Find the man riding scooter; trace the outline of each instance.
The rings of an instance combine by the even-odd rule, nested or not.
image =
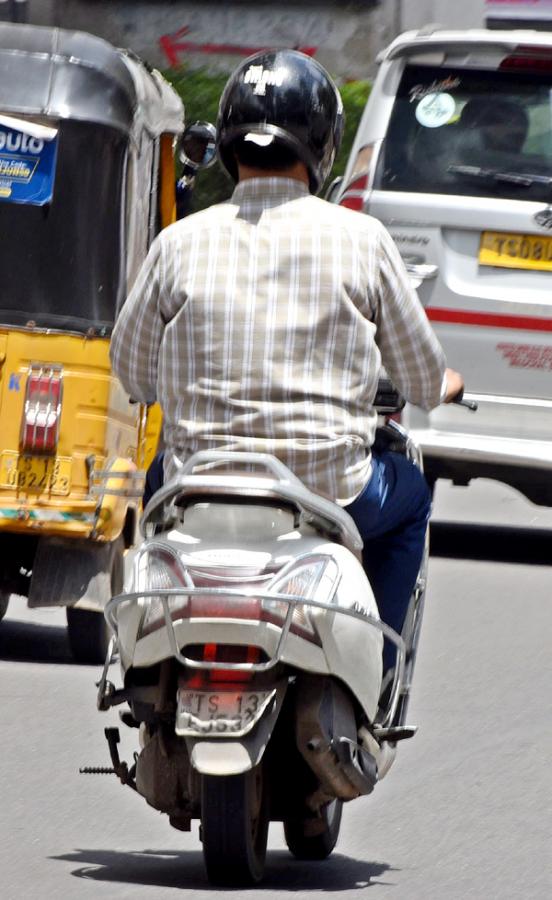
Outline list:
[[[342,102],[334,82],[316,61],[294,50],[263,52],[244,61],[231,76],[221,98],[218,121],[218,151],[221,162],[237,185],[231,199],[166,228],[155,241],[112,334],[111,355],[113,367],[131,396],[146,403],[160,401],[164,414],[165,478],[175,474],[178,462],[203,449],[238,450],[271,453],[283,461],[309,488],[339,503],[353,518],[365,542],[363,559],[383,620],[400,633],[422,558],[431,496],[420,470],[402,454],[371,452],[378,417],[372,406],[382,365],[403,397],[426,410],[454,399],[464,390],[462,376],[445,368],[445,357],[413,289],[394,243],[380,222],[317,198],[339,148],[343,126]],[[394,664],[390,649],[383,660],[387,669]]]

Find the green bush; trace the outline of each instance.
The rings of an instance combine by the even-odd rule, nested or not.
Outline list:
[[[185,108],[186,122],[192,122],[199,119],[215,123],[219,101],[227,76],[223,74],[213,74],[203,70],[190,70],[181,68],[165,71],[163,74],[182,98]],[[370,84],[365,81],[355,81],[344,84],[340,89],[345,111],[345,127],[342,147],[336,159],[330,178],[334,178],[343,173],[360,118],[370,91]],[[195,210],[200,210],[214,203],[223,201],[229,197],[233,189],[232,182],[218,164],[199,175],[196,181],[193,206]]]

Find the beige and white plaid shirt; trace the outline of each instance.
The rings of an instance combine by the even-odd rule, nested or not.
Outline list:
[[[241,449],[275,454],[314,490],[346,505],[363,489],[370,475],[370,449],[377,423],[373,405],[381,362],[404,397],[426,409],[439,404],[445,364],[444,355],[413,289],[393,240],[378,221],[316,198],[297,180],[276,177],[247,180],[238,184],[230,201],[190,216],[165,229],[155,241],[116,323],[111,342],[112,366],[131,396],[143,402],[159,401],[164,411],[164,435],[167,448],[183,459],[202,449]],[[166,476],[175,473],[167,453]]]

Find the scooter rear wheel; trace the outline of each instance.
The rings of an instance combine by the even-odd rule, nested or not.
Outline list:
[[[243,774],[231,776],[202,776],[201,829],[204,860],[209,881],[213,884],[223,886],[250,885],[259,883],[264,873],[269,821],[269,811],[267,786],[262,763],[254,769]]]
[[[323,860],[331,854],[336,845],[339,835],[343,806],[343,801],[336,799],[321,810],[322,819],[320,832],[316,834],[305,834],[305,820],[297,817],[291,817],[284,820],[284,832],[287,845],[290,851],[297,859],[306,860]]]

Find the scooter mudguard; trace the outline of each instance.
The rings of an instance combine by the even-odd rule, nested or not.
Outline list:
[[[203,775],[224,776],[243,774],[258,765],[262,758],[271,736],[283,703],[287,687],[287,682],[281,682],[276,689],[276,694],[271,705],[263,714],[251,732],[239,738],[231,739],[225,736],[218,739],[205,740],[201,737],[186,737],[186,743],[191,765],[194,770]]]

